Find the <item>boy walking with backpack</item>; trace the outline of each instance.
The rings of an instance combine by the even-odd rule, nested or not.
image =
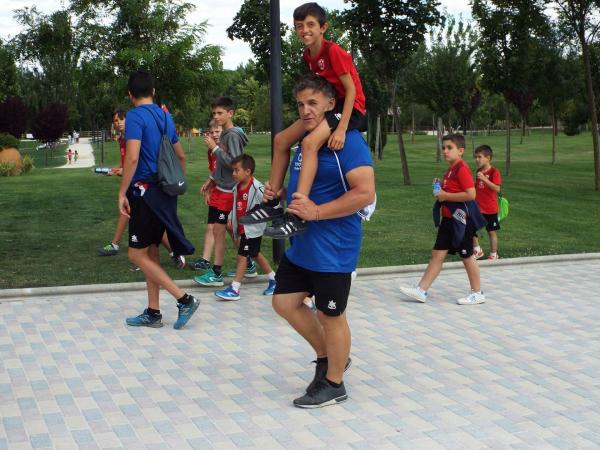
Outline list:
[[[261,240],[266,224],[244,225],[240,224],[239,220],[250,208],[262,202],[264,185],[254,178],[255,162],[254,158],[247,154],[243,154],[232,160],[233,176],[237,183],[234,189],[233,206],[229,219],[235,239],[238,241],[238,252],[235,276],[230,287],[216,291],[215,295],[223,300],[239,300],[241,283],[248,267],[248,257],[252,257],[268,276],[268,286],[262,293],[266,295],[272,295],[276,286],[275,279],[275,274],[264,255],[260,252]]]
[[[166,194],[158,185],[158,168],[164,130],[178,158],[185,171],[185,155],[179,143],[174,124],[170,116],[153,103],[154,90],[152,77],[149,73],[141,70],[131,74],[128,81],[129,95],[134,108],[127,113],[125,129],[126,152],[118,200],[120,213],[129,217],[129,246],[128,255],[131,262],[142,270],[146,279],[148,298],[148,306],[140,315],[126,319],[127,325],[158,328],[163,326],[159,303],[159,291],[162,286],[177,300],[178,317],[174,325],[174,329],[180,329],[188,322],[200,304],[197,299],[181,290],[160,265],[158,246],[166,230],[173,251],[180,256],[194,253],[194,247],[186,238],[182,227],[177,216],[177,197]]]
[[[289,152],[290,147],[302,139],[302,150],[301,169],[296,192],[308,196],[318,169],[318,152],[325,145],[336,152],[344,147],[346,131],[354,129],[366,132],[367,126],[365,115],[366,111],[364,92],[356,69],[353,63],[351,55],[336,44],[323,38],[328,26],[325,10],[315,2],[300,5],[294,12],[294,30],[305,47],[303,58],[310,71],[324,78],[335,87],[337,99],[333,108],[326,113],[326,120],[320,123],[317,128],[307,133],[302,120],[298,120],[285,130],[277,134],[274,140],[274,152]],[[295,215],[283,212],[279,199],[274,199],[252,209],[241,221],[245,224],[258,223],[281,218],[265,231],[265,235],[277,239],[284,239],[304,232],[308,225]],[[269,182],[275,192],[282,188],[285,175],[285,169],[273,166]]]
[[[501,188],[501,175],[499,170],[490,164],[493,157],[493,152],[490,146],[486,145],[481,145],[475,149],[475,158],[478,168],[476,175],[475,185],[476,189],[476,200],[482,214],[486,220],[486,229],[488,234],[490,245],[490,253],[487,259],[492,260],[498,259],[498,241],[497,232],[500,228],[500,223],[498,215],[499,208],[498,199],[498,194]],[[474,257],[477,259],[484,257],[484,253],[479,244],[477,234],[473,237]]]

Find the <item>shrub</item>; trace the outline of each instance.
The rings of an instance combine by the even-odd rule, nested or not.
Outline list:
[[[25,155],[23,158],[21,175],[22,174],[26,174],[28,173],[35,167],[33,158],[29,155]]]
[[[6,133],[0,133],[0,150],[13,147],[18,149],[20,144],[20,141],[16,138],[10,134]]]
[[[4,177],[11,176],[14,170],[16,165],[14,161],[9,161],[5,162],[0,162],[0,176]]]

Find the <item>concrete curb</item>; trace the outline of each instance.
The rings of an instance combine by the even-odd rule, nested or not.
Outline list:
[[[39,297],[114,292],[123,292],[145,290],[146,286],[145,282],[134,282],[132,283],[100,284],[48,287],[11,289],[0,290],[0,302],[7,301],[17,301],[33,297]],[[522,265],[575,262],[590,260],[600,260],[600,253],[586,253],[580,254],[554,255],[500,259],[495,261],[480,260],[479,264],[482,269],[488,269],[492,267],[517,266]],[[415,265],[393,266],[362,268],[357,270],[359,278],[375,278],[390,275],[420,275],[426,268],[428,264],[419,264]],[[207,292],[212,292],[207,288],[202,287],[191,280],[177,280],[177,285],[183,289],[192,288],[206,289]],[[444,263],[444,271],[461,269],[464,265],[459,261]],[[255,278],[245,280],[245,284],[252,283],[266,282],[266,276],[262,275]],[[201,272],[188,272],[191,277]]]

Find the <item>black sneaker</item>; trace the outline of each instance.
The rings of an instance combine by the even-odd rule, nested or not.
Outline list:
[[[294,400],[293,402],[294,406],[301,408],[317,408],[337,404],[346,401],[348,397],[343,382],[338,388],[332,387],[324,377],[316,383],[312,389],[303,396]]]
[[[313,379],[306,389],[306,393],[313,388],[318,381],[325,378],[327,373],[328,367],[328,362],[319,362],[318,360],[314,360],[311,362],[316,364],[315,370],[315,374]],[[350,357],[349,357],[346,364],[344,368],[344,373],[351,367],[352,361]]]
[[[275,239],[285,239],[305,232],[307,227],[307,223],[296,216],[292,214],[286,213],[280,220],[274,221],[272,226],[266,228],[264,234],[266,236]]]
[[[245,215],[239,218],[239,223],[246,225],[264,223],[280,218],[284,215],[283,208],[280,202],[276,200],[256,205],[248,211],[247,211]]]

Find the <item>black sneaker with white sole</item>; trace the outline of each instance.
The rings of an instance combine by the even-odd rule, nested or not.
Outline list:
[[[314,360],[311,362],[316,364],[314,377],[310,384],[307,386],[306,391],[307,392],[313,388],[317,382],[325,378],[328,370],[328,361],[323,361]],[[350,356],[346,363],[344,369],[344,373],[348,370],[352,363]]]
[[[326,406],[333,405],[346,401],[348,398],[343,381],[339,387],[334,387],[324,378],[316,383],[310,391],[303,396],[298,398],[293,401],[294,406],[301,408],[318,408]]]
[[[285,239],[305,232],[307,228],[307,223],[293,214],[285,213],[282,218],[273,222],[272,226],[266,228],[264,234],[266,236],[275,239]]]
[[[271,201],[256,205],[248,211],[247,211],[245,215],[239,218],[239,223],[245,225],[264,223],[280,218],[284,215],[283,207],[278,200],[269,200]]]

